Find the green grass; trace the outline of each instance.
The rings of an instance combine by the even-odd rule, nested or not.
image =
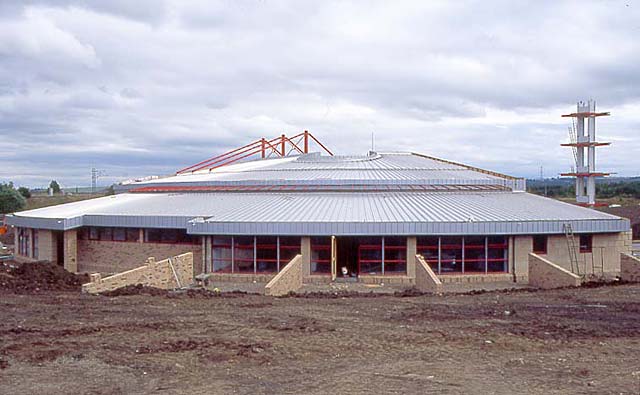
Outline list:
[[[95,198],[105,196],[105,194],[76,194],[72,195],[56,195],[52,196],[44,195],[33,195],[31,198],[27,199],[27,204],[25,210],[29,210],[52,206]]]

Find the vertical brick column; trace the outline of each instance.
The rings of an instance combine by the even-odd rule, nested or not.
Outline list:
[[[205,272],[207,271],[206,267],[207,265],[211,265],[210,269],[209,267],[210,272],[213,272],[213,268],[212,243],[212,237],[210,236],[206,236],[205,239],[205,249],[203,252],[203,254],[205,262]]]
[[[47,261],[52,262],[57,262],[57,256],[56,239],[55,235],[52,230],[38,229],[38,240],[39,260]]]
[[[416,278],[416,262],[417,246],[417,242],[416,237],[407,237],[406,241],[407,247],[406,255],[407,263],[407,276],[411,278]]]
[[[311,250],[311,244],[310,237],[301,237],[301,244],[302,266],[302,270],[303,276],[311,276],[310,270]]]
[[[73,273],[77,273],[78,269],[77,256],[77,230],[69,230],[64,232],[63,238],[64,260],[64,268],[68,271]]]

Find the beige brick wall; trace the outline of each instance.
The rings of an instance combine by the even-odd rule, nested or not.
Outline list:
[[[288,263],[265,287],[265,294],[269,296],[282,296],[298,290],[303,286],[303,278],[302,255],[298,255]]]
[[[622,253],[620,258],[621,260],[621,276],[622,280],[626,281],[635,282],[640,282],[640,259],[636,257],[626,253]]]
[[[533,245],[533,238],[530,236],[515,236],[510,238],[509,243],[510,250],[509,253],[509,269],[510,273],[515,268],[515,273],[517,281],[526,283],[528,280],[529,268],[528,270],[529,260],[529,255],[532,251]]]
[[[416,276],[417,256],[416,258],[417,252],[417,237],[407,237],[406,241],[407,245],[406,258],[407,256],[407,276],[411,278],[415,278]]]
[[[78,240],[78,271],[83,272],[96,272],[106,274],[122,272],[137,267],[149,257],[154,257],[159,260],[189,252],[193,253],[194,262],[202,262],[202,244],[175,244],[155,243],[123,242],[88,240]],[[201,265],[194,265],[194,275],[201,273]]]
[[[604,259],[604,275],[616,275],[620,270],[620,253],[631,251],[631,232],[626,232],[616,233],[594,234],[592,241],[592,253],[578,253],[578,261],[581,274],[593,274],[592,256],[595,267],[595,274],[600,274],[601,259]],[[528,277],[529,253],[533,252],[533,236],[514,236],[510,242],[510,268],[512,268],[515,259],[515,272],[519,282],[526,282]],[[547,239],[547,254],[540,254],[541,257],[545,258],[559,266],[570,271],[571,267],[566,236],[562,235],[549,235]],[[575,234],[576,245],[579,249],[579,235]]]
[[[302,260],[303,272],[304,276],[310,276],[310,272],[311,266],[310,268],[311,254],[311,241],[310,237],[301,237],[301,250]]]
[[[94,293],[99,293],[114,290],[129,285],[135,285],[139,284],[164,289],[171,289],[188,286],[193,283],[194,261],[192,253],[187,253],[157,262],[153,258],[134,269],[111,276],[103,278],[99,275],[92,275],[92,282],[82,285],[83,292]]]
[[[424,292],[441,293],[442,291],[442,283],[421,255],[413,255],[415,263],[415,287],[419,290]]]
[[[39,229],[38,234],[38,259],[40,260],[52,262],[57,262],[57,258],[56,237],[54,232],[50,230]]]
[[[556,264],[541,256],[531,253],[529,255],[529,263],[528,267],[529,271],[529,284],[533,286],[546,289],[573,286],[580,286],[581,282],[581,278]]]
[[[68,230],[64,232],[63,239],[64,263],[64,268],[68,271],[72,273],[78,273],[78,262],[77,255],[78,247],[77,230]]]
[[[630,235],[626,232],[621,233],[599,234],[594,234],[592,240],[592,253],[578,253],[578,263],[580,274],[594,274],[594,269],[592,262],[595,266],[595,274],[600,274],[601,261],[605,263],[603,273],[615,275],[620,271],[620,253],[627,252],[631,246]],[[571,271],[571,266],[566,236],[564,235],[554,235],[548,237],[548,250],[545,257],[560,266]],[[579,235],[575,234],[575,239],[576,245],[579,249]]]

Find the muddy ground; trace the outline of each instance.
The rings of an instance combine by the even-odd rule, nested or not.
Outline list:
[[[88,296],[77,291],[0,289],[0,394],[61,394],[76,393],[109,394],[155,393],[222,394],[430,393],[445,394],[636,394],[640,393],[640,284],[533,292],[520,291],[445,296],[281,298],[236,294],[217,297],[202,294],[170,295]]]

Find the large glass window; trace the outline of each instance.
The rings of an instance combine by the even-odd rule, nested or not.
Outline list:
[[[256,271],[261,273],[278,272],[278,242],[277,237],[267,236],[256,237]]]
[[[358,240],[358,253],[359,275],[378,275],[382,274],[382,237],[365,237]]]
[[[280,247],[280,269],[284,268],[295,256],[301,253],[301,237],[280,237],[279,245]]]
[[[254,273],[254,238],[250,236],[236,236],[234,239],[234,272],[243,273]]]
[[[417,253],[422,255],[436,273],[443,274],[478,273],[493,272],[508,272],[508,243],[505,236],[482,236],[448,237],[417,237]],[[440,267],[437,266],[440,260]]]
[[[462,272],[463,237],[441,237],[441,262],[440,273],[458,273]]]
[[[212,240],[212,271],[215,272],[232,273],[232,237],[218,236],[214,236]]]
[[[384,237],[384,274],[406,274],[406,250],[407,252],[406,238],[402,237]]]
[[[488,247],[487,272],[508,272],[508,243],[506,237],[502,236],[491,236],[487,238]]]
[[[311,257],[310,262],[311,266],[310,270],[312,274],[331,274],[331,237],[311,237]]]
[[[485,237],[479,236],[464,237],[464,273],[485,273],[486,254]]]
[[[418,237],[416,241],[417,241],[417,253],[425,258],[425,260],[436,273],[439,271],[439,237]]]

